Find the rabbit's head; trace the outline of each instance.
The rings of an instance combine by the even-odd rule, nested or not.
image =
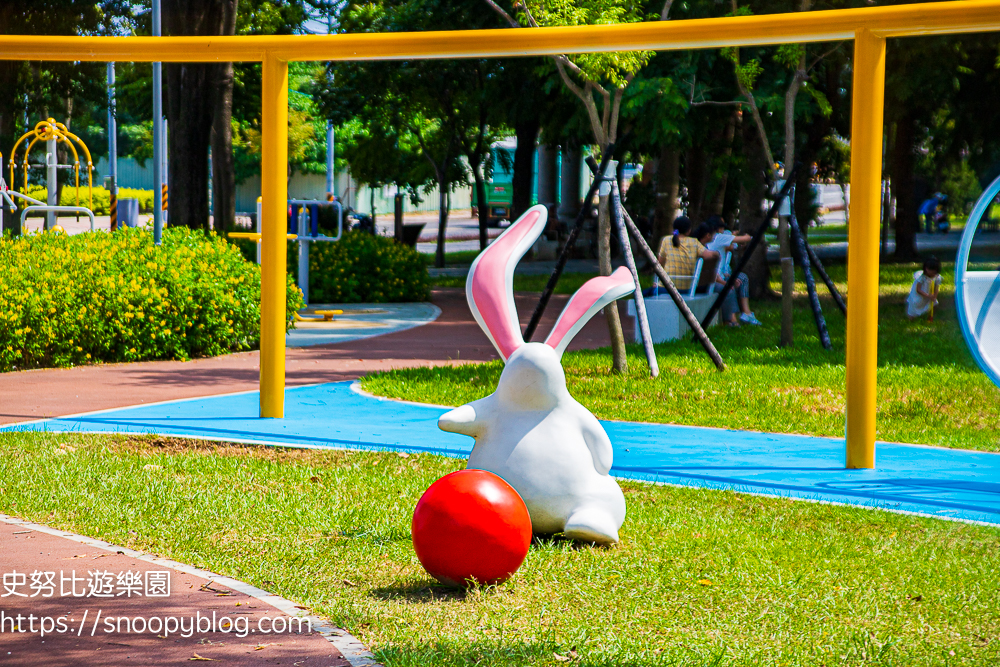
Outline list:
[[[565,392],[565,381],[560,362],[561,356],[572,339],[595,313],[611,302],[633,292],[636,286],[629,270],[623,267],[606,276],[590,279],[572,296],[543,344],[524,343],[513,296],[513,279],[515,266],[546,228],[547,209],[538,204],[527,211],[477,257],[470,269],[466,285],[467,300],[475,318],[508,366],[500,379],[503,387],[503,377],[525,377],[516,384],[527,381],[528,376],[543,377],[546,385],[558,382]],[[550,348],[552,352],[540,350],[544,346]]]
[[[496,395],[502,403],[514,409],[548,410],[553,408],[564,398],[569,396],[565,382],[565,375],[561,365],[559,356],[553,348],[543,343],[525,343],[508,358],[497,386]]]

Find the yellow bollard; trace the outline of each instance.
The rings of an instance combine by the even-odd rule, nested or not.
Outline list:
[[[287,105],[288,71],[287,64],[267,52],[262,63],[262,167],[261,278],[260,417],[265,418],[283,418],[285,370],[286,245],[287,207]]]
[[[846,336],[846,468],[873,468],[875,464],[876,410],[876,386],[878,323],[879,247],[885,57],[886,40],[860,28],[855,36],[851,148],[851,186],[848,270],[848,294]]]

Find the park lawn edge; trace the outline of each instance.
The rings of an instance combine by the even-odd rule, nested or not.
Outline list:
[[[460,460],[428,455],[254,447],[149,436],[18,433],[0,434],[0,511],[218,572],[294,600],[364,641],[386,667],[417,665],[558,665],[574,652],[580,664],[646,666],[677,664],[977,665],[1000,659],[1000,595],[991,577],[1000,561],[1000,529],[852,507],[634,481],[622,483],[630,507],[620,546],[613,549],[575,548],[564,542],[536,542],[523,568],[507,584],[457,594],[429,580],[416,561],[409,538],[410,512],[420,494],[434,479],[463,465]]]

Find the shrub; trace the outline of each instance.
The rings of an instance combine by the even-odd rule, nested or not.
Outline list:
[[[244,260],[237,249],[218,237],[181,228],[167,228],[160,247],[153,246],[151,235],[140,229],[126,229],[115,233],[91,232],[71,236],[49,233],[0,238],[0,349],[0,371],[49,366],[66,366],[97,361],[129,361],[206,356],[256,348],[259,343],[260,299],[260,272],[257,266]],[[290,323],[295,310],[302,306],[301,293],[289,279],[287,295],[287,318]]]
[[[415,249],[397,243],[391,238],[355,231],[345,231],[339,242],[312,243],[310,250],[310,301],[316,303],[373,303],[423,301],[429,298],[429,279],[425,263]],[[289,242],[288,269],[297,281],[298,269],[298,243]]]
[[[151,213],[153,205],[153,190],[148,190],[125,188],[119,188],[118,195],[119,199],[128,198],[139,199],[140,213]],[[93,203],[92,210],[95,215],[110,215],[110,199],[109,191],[102,186],[93,188]],[[77,205],[75,186],[68,184],[63,187],[59,204],[65,206],[73,206]],[[44,202],[47,197],[47,188],[29,184],[27,195]],[[82,185],[79,192],[80,196],[79,205],[87,207],[90,202],[86,186]]]

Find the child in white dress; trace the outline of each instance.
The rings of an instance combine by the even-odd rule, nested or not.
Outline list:
[[[933,306],[938,305],[937,294],[942,281],[940,273],[940,261],[935,257],[930,257],[924,262],[922,270],[914,273],[914,280],[907,301],[907,316],[912,320],[929,312]]]

